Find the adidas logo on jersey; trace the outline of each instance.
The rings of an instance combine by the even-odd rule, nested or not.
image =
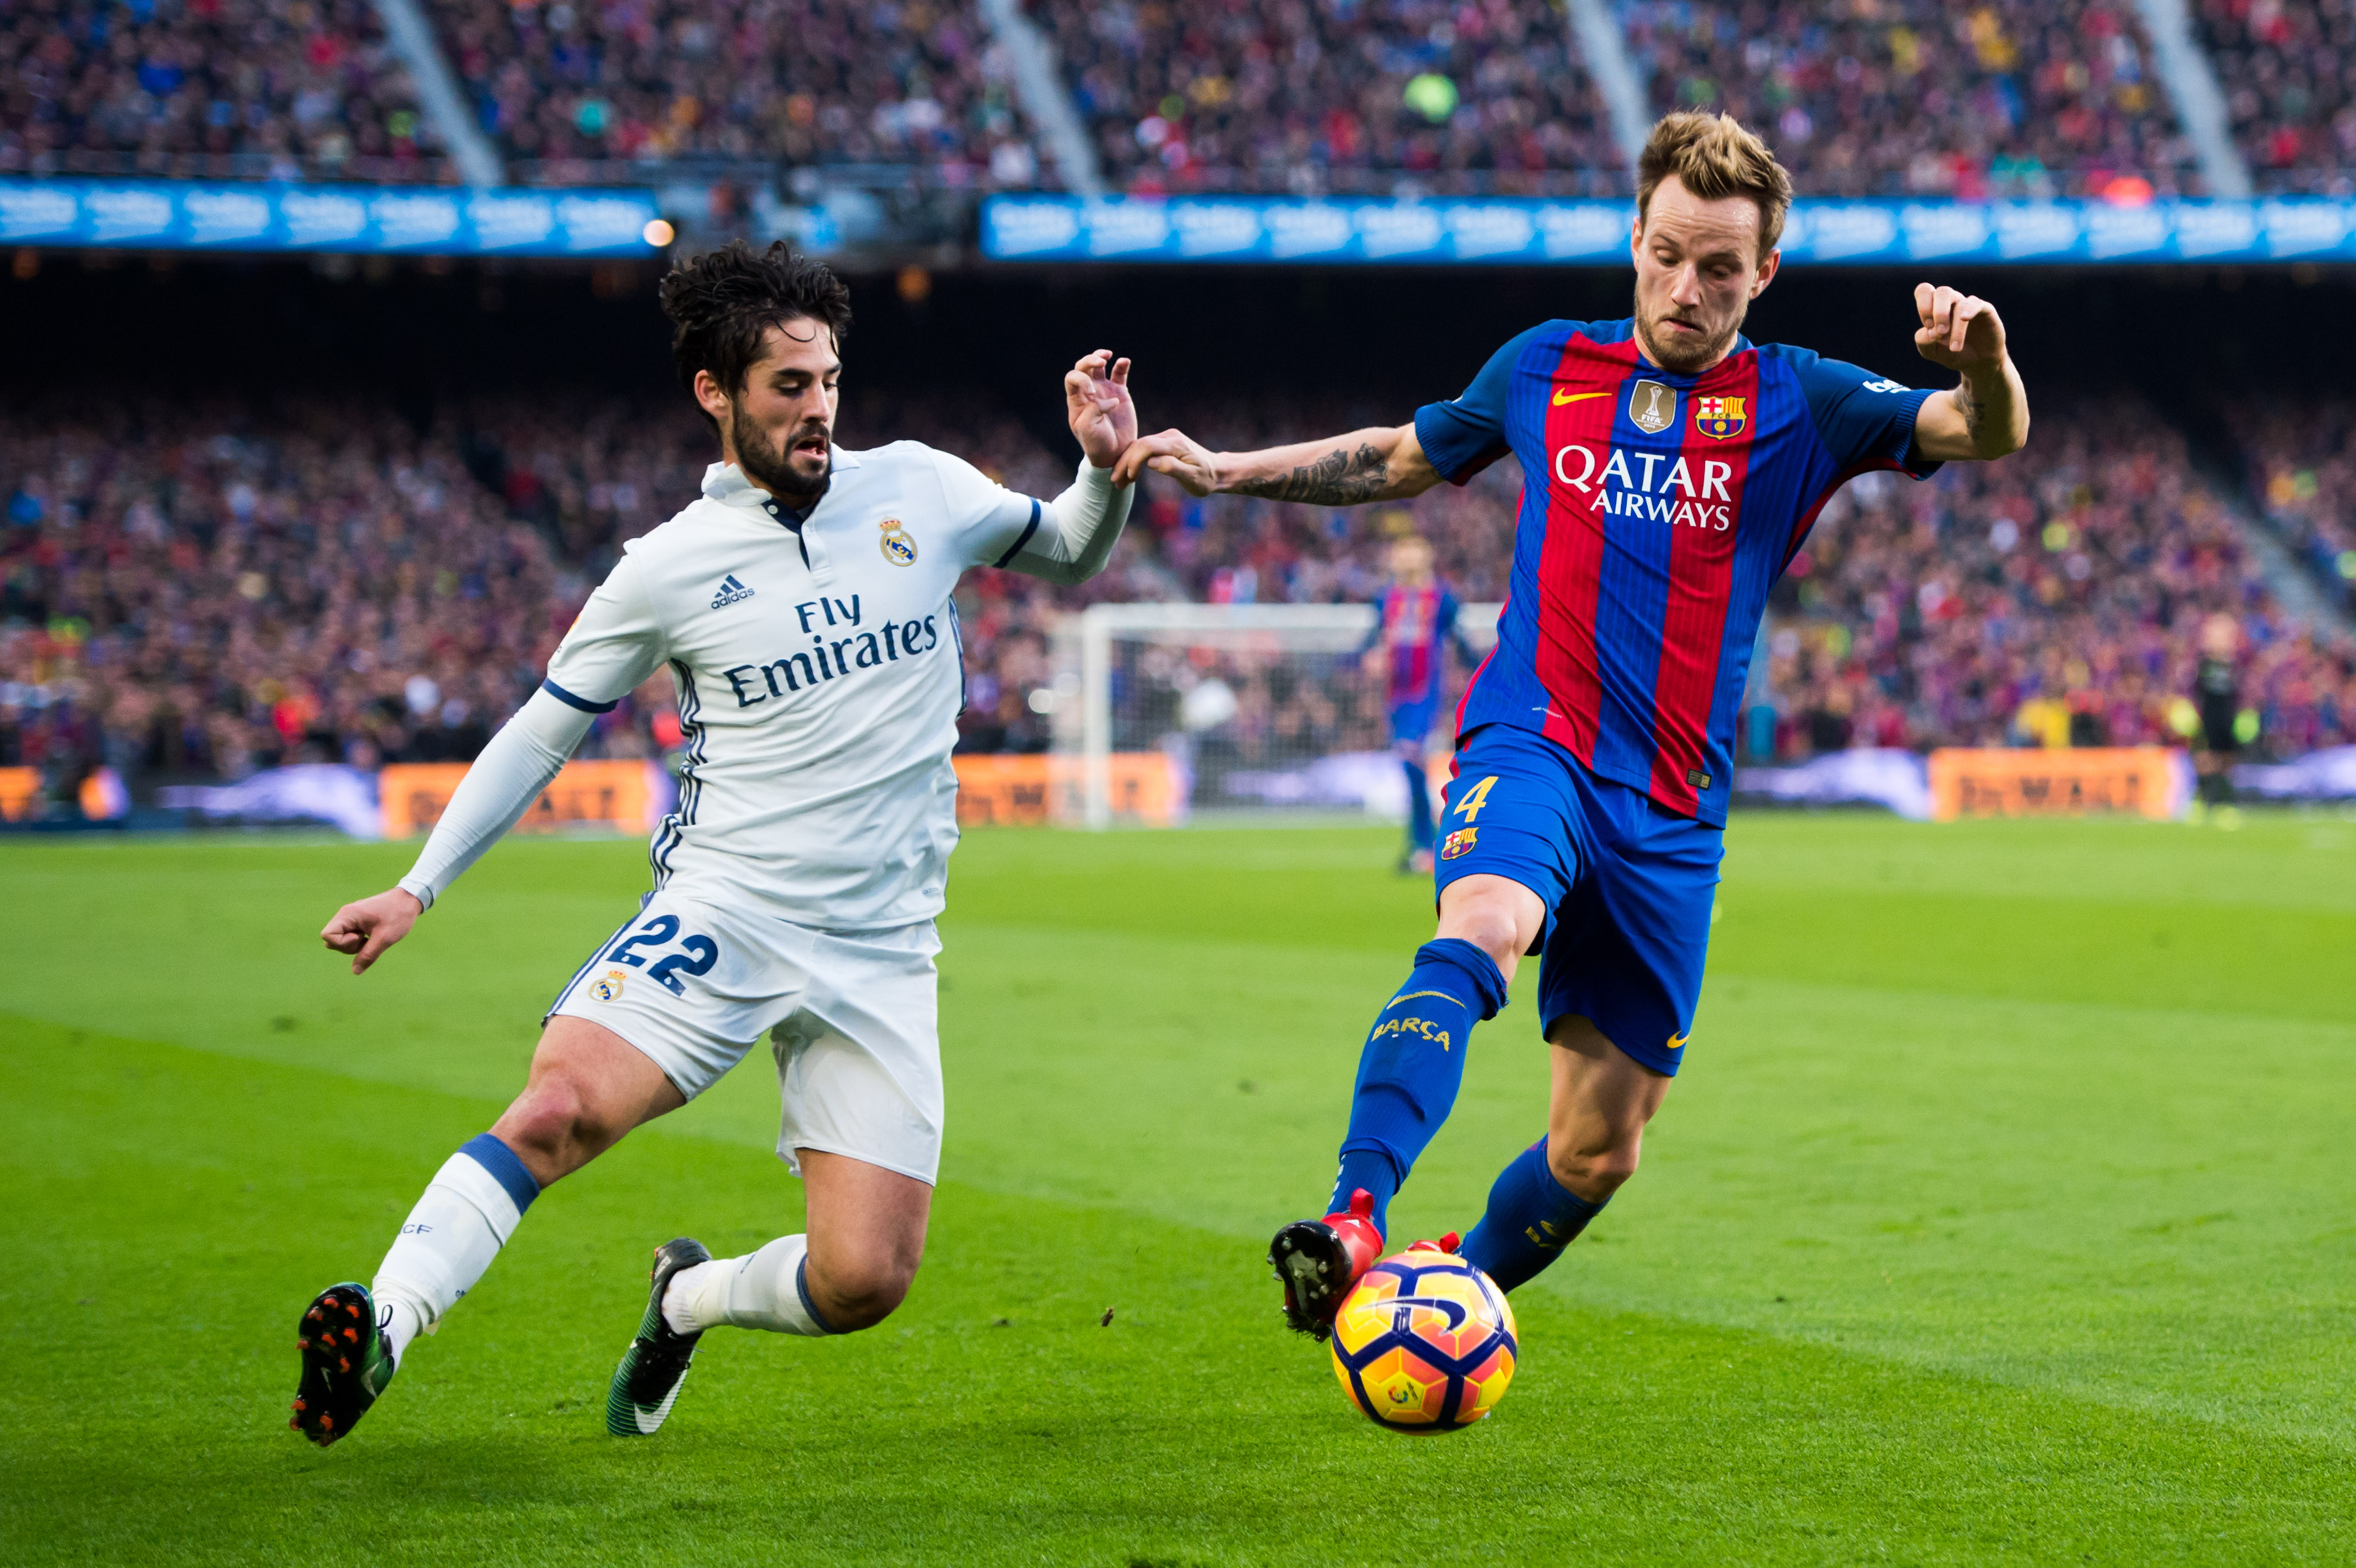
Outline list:
[[[724,578],[711,603],[711,607],[715,610],[753,596],[755,591],[742,583],[732,574]]]

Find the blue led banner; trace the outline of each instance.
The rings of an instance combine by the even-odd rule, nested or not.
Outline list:
[[[653,252],[647,227],[659,217],[651,193],[635,190],[460,189],[448,188],[182,182],[48,178],[0,180],[0,244],[69,247],[412,254],[645,255]]]
[[[999,196],[985,201],[980,229],[983,254],[1002,261],[1594,264],[1625,261],[1633,206],[1617,202],[1497,199],[1417,200],[1180,198],[1091,202],[1069,197]],[[1805,199],[1795,202],[1782,245],[1787,261],[1847,264],[1913,263],[2094,263],[2356,261],[2356,202],[2319,199],[2251,201],[2159,201],[2131,207],[2098,202],[1964,203]]]

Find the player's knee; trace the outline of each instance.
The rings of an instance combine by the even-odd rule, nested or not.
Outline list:
[[[916,1272],[914,1264],[888,1256],[836,1261],[821,1272],[813,1270],[809,1281],[814,1303],[827,1325],[839,1332],[850,1332],[873,1326],[890,1316],[905,1301]]]
[[[1609,1197],[1635,1174],[1641,1156],[1641,1128],[1606,1131],[1596,1136],[1576,1138],[1556,1135],[1548,1139],[1547,1161],[1550,1173],[1561,1187],[1592,1202]]]
[[[1481,893],[1452,903],[1437,933],[1441,937],[1469,940],[1484,951],[1508,974],[1522,950],[1516,908],[1509,897]]]
[[[564,1075],[552,1074],[536,1078],[496,1125],[493,1132],[537,1169],[543,1164],[566,1171],[609,1146],[626,1129],[615,1125],[588,1093]]]

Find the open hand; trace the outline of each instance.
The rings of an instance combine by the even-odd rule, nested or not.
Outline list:
[[[373,964],[383,952],[407,934],[424,908],[412,894],[397,887],[341,908],[320,932],[323,942],[331,950],[352,957],[352,972],[356,976]]]
[[[1913,292],[1921,324],[1913,338],[1921,357],[1959,372],[2003,362],[2006,350],[2006,332],[1996,309],[1989,302],[1946,286],[1922,283]]]
[[[1129,359],[1113,360],[1109,350],[1098,349],[1080,359],[1065,377],[1068,424],[1092,466],[1101,468],[1113,467],[1137,435],[1137,416],[1127,384],[1130,368]]]
[[[1115,468],[1114,482],[1118,485],[1132,484],[1147,467],[1173,479],[1190,494],[1200,498],[1217,489],[1217,467],[1214,454],[1175,428],[1133,441]]]

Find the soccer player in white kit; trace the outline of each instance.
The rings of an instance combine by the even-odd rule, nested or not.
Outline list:
[[[854,452],[832,444],[849,292],[824,266],[775,245],[762,254],[739,242],[674,267],[660,289],[680,372],[721,443],[698,499],[626,549],[552,655],[544,683],[472,765],[409,875],[393,888],[339,909],[321,936],[362,972],[528,809],[602,714],[666,664],[673,673],[685,739],[678,803],[652,837],[653,888],[554,997],[521,1095],[435,1174],[368,1286],[347,1282],[313,1298],[297,1330],[303,1367],[292,1425],[322,1446],[343,1437],[389,1382],[415,1334],[431,1328],[479,1278],[541,1189],[701,1091],[768,1036],[784,1100],[779,1154],[806,1184],[808,1230],[725,1260],[684,1237],[656,1250],[648,1311],[608,1392],[607,1428],[620,1436],[655,1433],[669,1414],[701,1331],[724,1324],[809,1336],[854,1331],[881,1322],[903,1299],[921,1258],[944,1123],[934,963],[948,858],[958,838],[952,763],[963,680],[951,590],[969,566],[1001,565],[1067,585],[1101,570],[1125,521],[1131,492],[1110,483],[1111,467],[1137,431],[1125,360],[1089,353],[1064,378],[1069,424],[1085,454],[1073,486],[1049,502],[1010,492],[958,458],[910,441]]]

